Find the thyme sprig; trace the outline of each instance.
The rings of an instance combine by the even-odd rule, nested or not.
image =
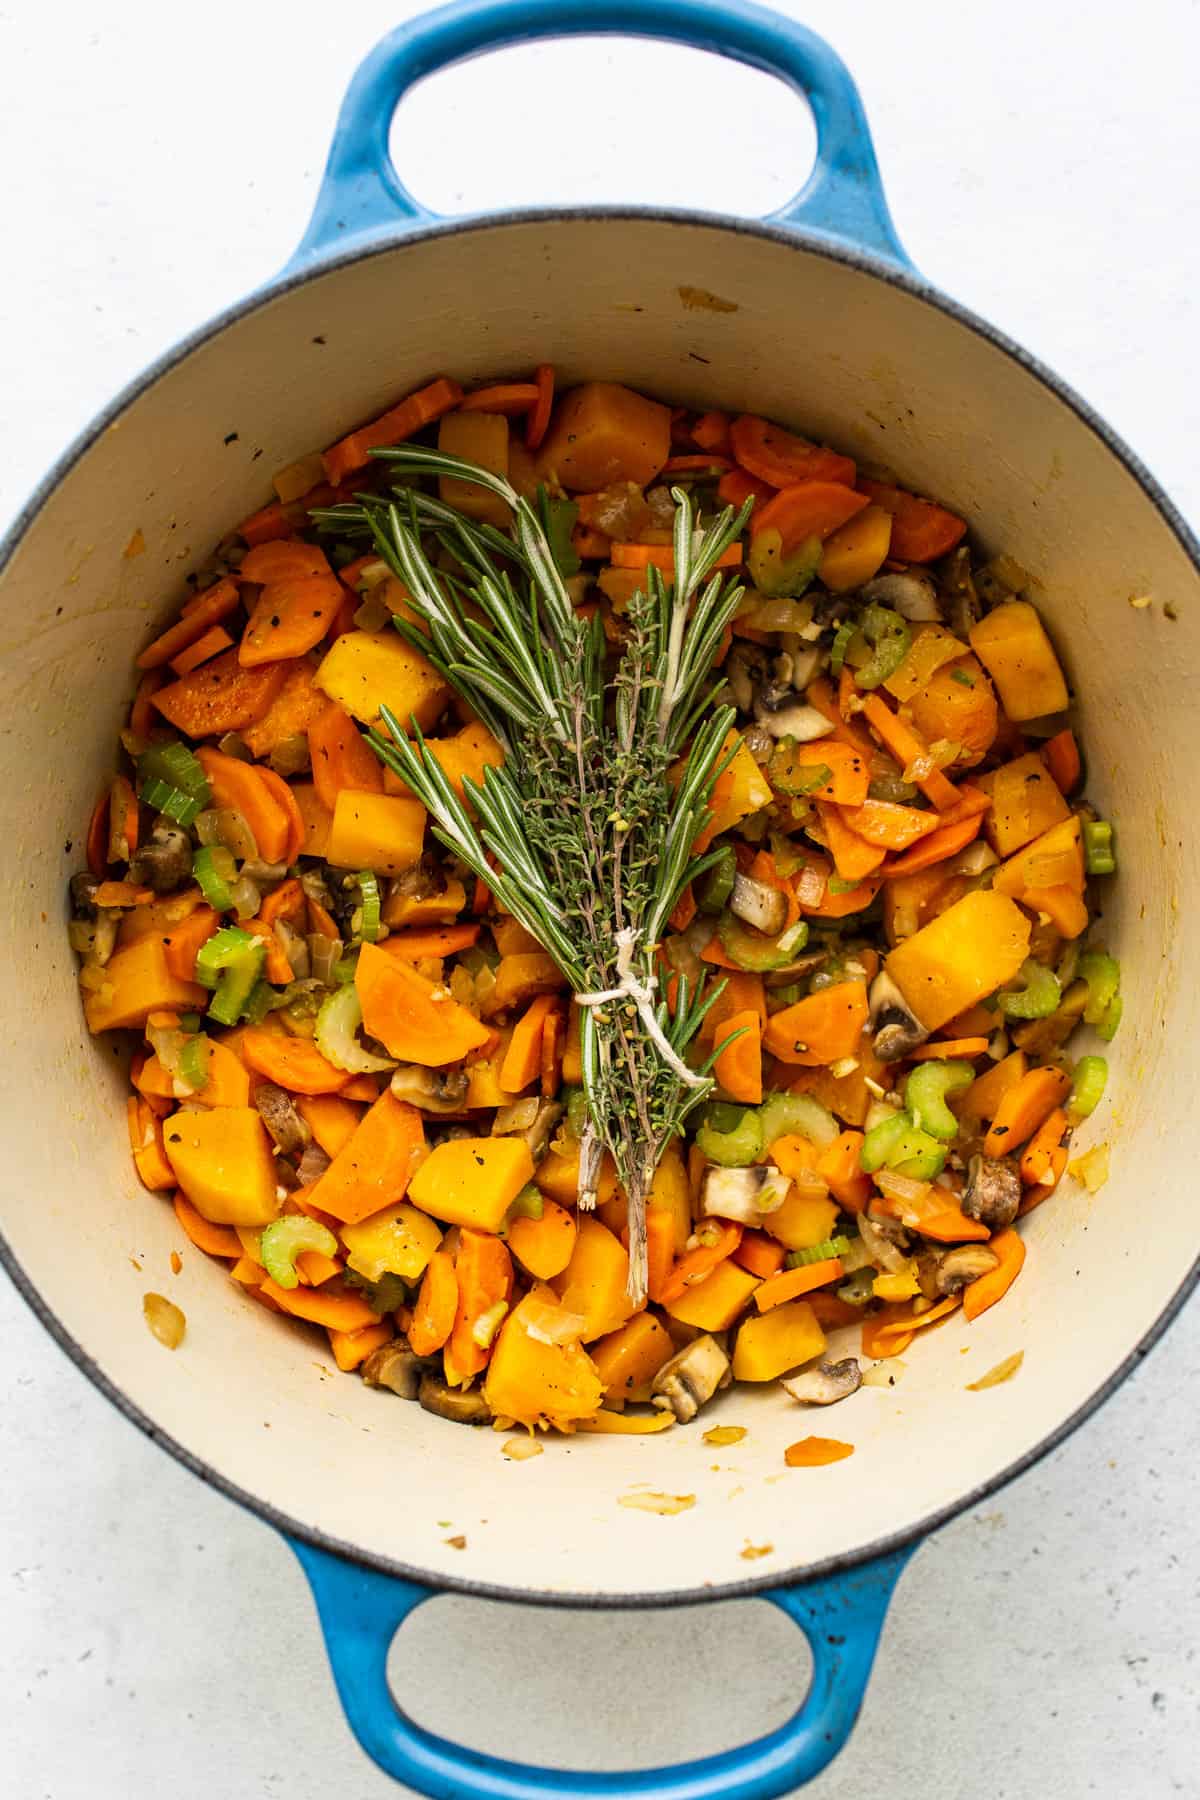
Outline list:
[[[681,975],[671,1006],[658,993],[657,948],[679,896],[717,857],[691,852],[706,819],[714,781],[730,759],[725,746],[735,714],[714,704],[713,660],[743,590],[714,571],[720,556],[743,530],[748,510],[727,509],[705,530],[697,526],[688,494],[675,488],[674,581],[652,568],[624,617],[625,640],[614,672],[610,673],[602,621],[577,614],[535,510],[502,478],[433,450],[407,446],[377,452],[400,476],[444,475],[475,483],[498,495],[512,509],[512,536],[473,522],[410,486],[317,515],[321,525],[370,537],[391,571],[405,584],[416,619],[395,618],[395,626],[472,706],[505,750],[504,764],[463,785],[476,817],[459,798],[416,727],[381,709],[386,731],[368,734],[375,752],[426,804],[436,837],[490,886],[498,902],[544,945],[582,1003],[582,1070],[589,1117],[580,1152],[580,1206],[594,1206],[602,1152],[609,1149],[628,1200],[631,1299],[644,1300],[646,1276],[645,1203],[659,1160],[690,1114],[712,1092],[711,1057],[692,1069],[686,1055],[717,993],[703,999]],[[456,571],[434,570],[429,541],[452,553]]]

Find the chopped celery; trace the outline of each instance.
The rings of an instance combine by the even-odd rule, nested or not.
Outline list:
[[[376,1281],[370,1281],[348,1266],[343,1277],[347,1283],[359,1289],[373,1310],[382,1315],[393,1312],[409,1303],[409,1289],[403,1278],[391,1271],[385,1270]]]
[[[500,1235],[505,1236],[509,1227],[520,1217],[537,1221],[542,1218],[544,1210],[544,1200],[540,1191],[531,1181],[517,1195],[508,1208],[501,1230]]]
[[[731,912],[725,910],[718,921],[717,932],[722,947],[739,969],[755,972],[767,971],[784,967],[805,949],[808,937],[807,921],[799,920],[772,938],[748,925]]]
[[[1083,822],[1082,833],[1086,872],[1093,875],[1116,873],[1115,849],[1112,824],[1105,820]]]
[[[350,878],[357,886],[361,896],[359,906],[352,912],[351,925],[354,940],[361,942],[373,942],[379,937],[381,928],[381,896],[378,878],[373,871],[363,869]]]
[[[585,1090],[580,1086],[568,1086],[562,1090],[566,1106],[566,1120],[568,1129],[572,1137],[577,1141],[581,1139],[588,1120],[588,1110]]]
[[[264,980],[260,979],[254,985],[242,1011],[242,1021],[252,1024],[259,1024],[270,1012],[278,1007],[281,1001],[281,992]]]
[[[817,572],[822,554],[822,542],[816,535],[804,539],[796,549],[784,556],[782,534],[772,526],[752,534],[747,564],[752,581],[759,592],[771,598],[796,597],[804,593]]]
[[[1123,998],[1118,992],[1113,997],[1096,1027],[1099,1036],[1106,1042],[1111,1042],[1119,1026],[1123,1013]]]
[[[718,1122],[710,1122],[710,1115],[716,1109],[707,1108],[705,1119],[696,1135],[696,1146],[709,1161],[725,1167],[745,1167],[752,1164],[763,1149],[763,1134],[758,1113],[752,1109],[744,1110],[735,1125],[721,1127],[732,1108],[722,1107],[717,1116]]]
[[[839,1128],[831,1112],[809,1095],[771,1092],[764,1100],[758,1111],[763,1145],[767,1147],[781,1137],[796,1135],[804,1137],[819,1147],[826,1147],[838,1136]]]
[[[848,1304],[859,1307],[865,1307],[874,1297],[873,1287],[876,1271],[873,1266],[867,1265],[853,1272],[843,1284],[836,1290],[837,1296]]]
[[[198,1013],[184,1013],[179,1016],[179,1029],[186,1033],[198,1033],[202,1027],[202,1016]]]
[[[907,1114],[897,1110],[889,1117],[881,1120],[867,1131],[860,1152],[860,1164],[865,1173],[874,1173],[886,1165],[893,1150],[901,1142],[912,1123]]]
[[[862,613],[861,627],[871,646],[873,653],[868,663],[857,671],[855,678],[859,689],[876,689],[902,662],[911,644],[912,634],[907,622],[897,613],[873,602]]]
[[[188,747],[178,740],[151,746],[137,758],[136,771],[139,797],[147,806],[185,826],[190,825],[211,799],[210,788],[201,765]]]
[[[795,738],[785,737],[778,744],[767,767],[768,778],[775,791],[793,797],[806,797],[822,787],[831,780],[832,772],[828,764],[795,763],[794,758]]]
[[[731,846],[722,846],[719,859],[706,872],[696,892],[696,902],[699,911],[707,915],[718,915],[725,909],[732,891],[737,870],[734,852]]]
[[[940,1173],[945,1163],[947,1151],[944,1144],[917,1126],[907,1112],[898,1112],[882,1120],[867,1133],[860,1151],[860,1165],[866,1173],[875,1173],[884,1167],[915,1180],[930,1180]]]
[[[1117,959],[1102,951],[1088,950],[1079,959],[1078,976],[1087,982],[1089,993],[1083,1016],[1085,1023],[1099,1028],[1103,1036],[1106,1022],[1113,1019],[1106,1038],[1111,1039],[1120,1017],[1120,966]]]
[[[263,1265],[269,1277],[281,1288],[294,1289],[298,1284],[299,1278],[295,1268],[296,1256],[305,1251],[317,1251],[332,1259],[337,1253],[337,1240],[326,1226],[304,1214],[296,1214],[277,1219],[266,1226],[261,1235],[261,1246]]]
[[[556,499],[551,497],[545,485],[541,484],[538,489],[538,507],[542,527],[560,574],[565,578],[579,573],[581,566],[580,559],[572,544],[572,534],[579,515],[579,508],[576,502],[564,498]]]
[[[1028,958],[1020,969],[1021,989],[1002,992],[999,996],[999,1007],[1007,1018],[1026,1020],[1049,1017],[1056,1011],[1061,999],[1061,988],[1057,977],[1051,969]]]
[[[193,855],[193,874],[200,887],[206,902],[219,912],[231,910],[235,904],[231,885],[237,880],[236,862],[231,852],[223,846],[215,845],[199,848]]]
[[[204,1035],[192,1035],[185,1038],[180,1055],[178,1069],[179,1077],[195,1094],[206,1086],[208,1078],[210,1043]]]
[[[952,1141],[958,1133],[958,1120],[946,1103],[948,1098],[964,1093],[974,1079],[973,1065],[964,1059],[923,1061],[909,1074],[904,1091],[905,1106],[916,1126],[939,1140]]]
[[[852,621],[845,621],[838,628],[832,644],[830,668],[833,674],[840,675],[844,663],[847,650],[857,630],[857,626]]]
[[[218,1023],[231,1026],[241,1017],[261,972],[266,952],[265,946],[261,940],[236,927],[224,927],[201,947],[196,956],[195,979],[215,993],[207,1015]]]
[[[786,1268],[791,1269],[809,1266],[834,1258],[840,1258],[850,1250],[852,1241],[849,1237],[839,1235],[809,1248],[791,1251],[786,1258]]]
[[[1067,1111],[1072,1123],[1087,1117],[1092,1113],[1102,1097],[1107,1083],[1108,1067],[1106,1058],[1093,1055],[1084,1055],[1075,1065],[1071,1089],[1067,1104]]]
[[[323,1002],[317,1015],[315,1038],[318,1049],[334,1067],[354,1073],[372,1073],[390,1070],[396,1066],[394,1061],[373,1055],[364,1048],[357,1037],[362,1021],[362,1007],[354,982],[350,980],[333,991]]]

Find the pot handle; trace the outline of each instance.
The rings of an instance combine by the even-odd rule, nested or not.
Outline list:
[[[638,1800],[770,1800],[807,1783],[830,1762],[846,1742],[860,1708],[893,1588],[913,1548],[909,1546],[841,1574],[800,1585],[766,1590],[761,1595],[787,1612],[806,1634],[813,1656],[812,1683],[801,1707],[784,1726],[750,1743],[712,1757],[639,1772],[592,1772],[536,1767],[466,1749],[419,1727],[397,1706],[386,1679],[386,1662],[392,1638],[410,1613],[439,1590],[369,1570],[296,1539],[287,1539],[309,1578],[343,1710],[361,1748],[388,1774],[434,1800]]]
[[[485,51],[541,39],[585,35],[619,35],[667,40],[724,55],[779,78],[808,102],[817,128],[817,156],[806,186],[769,221],[861,248],[903,267],[911,266],[892,225],[870,134],[856,86],[843,62],[825,41],[802,25],[744,0],[461,0],[397,28],[375,47],[357,69],[344,100],[311,221],[288,270],[296,271],[352,242],[433,222],[437,217],[417,202],[398,177],[389,154],[389,131],[396,106],[414,83],[442,68]]]

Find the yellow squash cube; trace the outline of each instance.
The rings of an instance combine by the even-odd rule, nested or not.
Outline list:
[[[1007,860],[995,873],[993,890],[1021,900],[1028,892],[1051,887],[1065,886],[1082,895],[1087,880],[1079,819],[1072,816],[1047,831]]]
[[[666,1303],[665,1310],[680,1322],[708,1332],[728,1329],[745,1308],[759,1283],[759,1279],[728,1258],[701,1281],[687,1288],[679,1298]]]
[[[368,869],[387,875],[397,875],[419,864],[423,849],[427,809],[417,800],[383,794],[345,789],[339,790],[325,848],[326,859],[337,868]]]
[[[440,1221],[493,1233],[498,1232],[514,1199],[534,1175],[533,1158],[523,1138],[510,1136],[448,1140],[436,1146],[413,1176],[408,1195],[413,1204]]]
[[[440,1244],[442,1232],[428,1214],[405,1202],[386,1208],[356,1223],[342,1226],[341,1236],[348,1252],[347,1261],[349,1267],[368,1281],[378,1282],[384,1274],[391,1273],[413,1283],[422,1276],[431,1257]]]
[[[478,412],[457,412],[446,415],[440,420],[437,446],[439,451],[472,463],[507,480],[509,472],[509,422],[502,414]],[[487,488],[456,477],[439,476],[439,497],[446,504],[469,517],[503,528],[510,524],[511,512],[507,502]]]
[[[977,779],[977,785],[988,794],[991,803],[985,819],[985,831],[992,848],[1002,857],[1008,857],[1070,816],[1069,807],[1040,754],[1035,750]]]
[[[431,664],[390,628],[381,632],[350,631],[338,638],[323,659],[314,678],[316,685],[354,717],[366,724],[378,723],[381,705],[386,704],[407,731],[412,715],[424,731],[434,725],[448,702],[451,690]]]
[[[746,1319],[738,1332],[733,1355],[733,1372],[735,1380],[762,1382],[772,1380],[821,1354],[825,1347],[825,1336],[808,1301],[797,1299],[780,1305],[763,1314]]]
[[[251,1107],[228,1108],[215,1107],[206,1112],[177,1112],[165,1120],[163,1134],[165,1152],[181,1189],[198,1212],[211,1223],[253,1228],[260,1227],[275,1219],[279,1209],[272,1144],[258,1111]]]
[[[1014,901],[1002,894],[981,890],[965,896],[890,952],[885,967],[924,1029],[933,1031],[1014,978],[1028,954],[1032,924]]]
[[[1014,601],[996,607],[973,627],[969,634],[971,646],[993,680],[1008,717],[1018,722],[1063,711],[1069,704],[1068,689],[1058,658],[1035,608],[1026,601]]]

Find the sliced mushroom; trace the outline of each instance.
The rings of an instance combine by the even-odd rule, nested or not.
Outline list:
[[[297,1178],[301,1186],[306,1186],[316,1182],[328,1169],[332,1160],[326,1151],[318,1144],[314,1142],[308,1145],[303,1154],[297,1167]]]
[[[71,877],[69,887],[73,912],[76,917],[92,919],[96,916],[95,896],[100,883],[89,871],[80,871]]]
[[[782,1387],[797,1401],[808,1404],[829,1405],[844,1399],[856,1392],[862,1383],[862,1374],[857,1358],[851,1357],[837,1362],[823,1359],[814,1367],[781,1382]]]
[[[730,910],[738,917],[768,936],[774,936],[782,931],[787,918],[788,908],[786,895],[779,889],[740,872],[735,875],[729,901]]]
[[[711,1334],[703,1334],[684,1347],[661,1366],[651,1385],[651,1393],[671,1409],[680,1423],[689,1421],[731,1377],[730,1361],[725,1351]]]
[[[551,1100],[542,1100],[533,1120],[522,1134],[536,1163],[546,1152],[552,1135],[565,1111],[565,1105]]]
[[[722,1167],[711,1165],[706,1168],[701,1187],[701,1210],[704,1215],[727,1219],[754,1226],[760,1224],[765,1216],[779,1207],[787,1196],[789,1180],[772,1163],[744,1167]]]
[[[307,1125],[300,1116],[289,1094],[282,1088],[268,1081],[259,1081],[254,1093],[254,1104],[267,1129],[281,1153],[286,1156],[296,1154],[307,1148],[311,1135]]]
[[[763,977],[764,987],[769,990],[790,986],[803,976],[811,974],[819,970],[828,959],[828,951],[819,951],[806,954],[797,958],[783,967],[766,972]]]
[[[386,1388],[404,1400],[417,1401],[423,1377],[429,1374],[429,1362],[418,1357],[401,1338],[385,1345],[372,1352],[361,1367],[361,1378],[369,1387]]]
[[[972,576],[970,551],[965,545],[961,545],[944,559],[938,569],[941,590],[947,602],[948,622],[955,635],[965,640],[973,626],[982,618],[982,612]]]
[[[760,690],[754,704],[754,715],[756,722],[777,739],[789,737],[800,743],[812,742],[831,734],[835,727],[820,711],[804,702],[794,689],[770,684]]]
[[[393,1096],[431,1114],[453,1114],[463,1110],[468,1087],[468,1076],[464,1069],[431,1068],[420,1065],[400,1065],[392,1074],[390,1086]]]
[[[494,1415],[480,1391],[452,1388],[438,1375],[426,1372],[421,1378],[417,1398],[424,1409],[452,1421],[476,1426],[488,1424]]]
[[[735,640],[724,665],[725,680],[733,700],[739,711],[749,714],[754,704],[757,690],[766,681],[768,668],[766,657],[762,649],[744,640]]]
[[[956,1295],[967,1285],[999,1266],[999,1258],[984,1245],[971,1244],[954,1248],[941,1257],[937,1267],[936,1284],[938,1294],[944,1296]]]
[[[863,600],[890,608],[910,622],[940,622],[942,615],[936,588],[930,577],[909,571],[888,573],[872,579],[860,590]]]
[[[929,1033],[915,1017],[899,989],[885,969],[876,976],[870,990],[870,1023],[874,1034],[874,1052],[882,1062],[891,1062],[901,1059],[927,1040]]]
[[[961,1201],[962,1210],[969,1217],[993,1229],[1007,1227],[1016,1217],[1021,1198],[1021,1186],[1014,1158],[996,1159],[977,1153],[970,1159],[966,1184]]]
[[[191,841],[187,831],[161,817],[154,826],[149,839],[136,850],[129,863],[129,878],[135,885],[148,886],[157,894],[172,893],[189,881],[192,875],[193,857]]]
[[[284,861],[270,864],[257,857],[243,861],[240,873],[258,884],[264,885],[281,882],[287,875],[288,864]]]
[[[906,1268],[908,1259],[903,1252],[908,1243],[908,1236],[903,1227],[893,1220],[873,1218],[862,1213],[858,1218],[859,1234],[873,1264],[884,1272],[894,1273]]]

